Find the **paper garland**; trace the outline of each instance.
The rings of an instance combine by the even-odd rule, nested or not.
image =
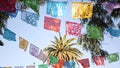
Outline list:
[[[102,3],[103,7],[107,12],[111,14],[114,9],[116,9],[120,8],[120,3],[111,3],[106,2]]]
[[[48,30],[52,30],[56,32],[59,32],[60,31],[60,27],[61,21],[58,19],[53,18],[49,17],[46,17],[45,15],[44,20],[44,28]]]
[[[68,22],[67,20],[66,25],[66,33],[71,35],[80,36],[81,32],[81,24],[80,24],[73,22]]]
[[[107,58],[109,62],[110,63],[115,62],[119,60],[119,53],[111,53],[113,54],[109,54]]]
[[[94,26],[89,26],[88,24],[87,29],[87,34],[89,38],[102,39],[102,29],[100,27]]]
[[[49,15],[54,16],[52,17],[62,16],[66,14],[66,8],[67,2],[63,2],[51,1],[47,1],[47,7],[46,11],[48,12],[45,12]]]
[[[42,64],[37,66],[39,67],[37,68],[48,68],[48,65],[46,64]]]
[[[39,20],[39,16],[37,14],[26,11],[22,11],[21,15],[21,19],[27,23],[32,25],[33,26],[37,26],[37,21]]]
[[[32,56],[37,57],[39,52],[39,48],[36,46],[32,44],[30,44],[30,48],[29,52]]]
[[[91,2],[72,2],[72,18],[91,18],[92,16],[93,7],[93,3]]]
[[[19,37],[19,48],[24,49],[25,52],[28,46],[28,41],[24,39],[21,37]]]
[[[109,34],[115,37],[119,37],[120,35],[120,30],[118,30],[114,29],[110,28],[105,29],[107,30],[107,32],[111,33]]]
[[[16,34],[8,29],[6,28],[4,28],[3,38],[4,38],[10,41],[16,41]]]
[[[92,57],[94,61],[97,66],[104,65],[104,56],[94,56],[96,57]]]

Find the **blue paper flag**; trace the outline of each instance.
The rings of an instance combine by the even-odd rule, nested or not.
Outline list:
[[[109,34],[115,37],[119,37],[120,35],[120,30],[117,30],[110,28],[105,29],[107,30],[107,32],[111,33]]]
[[[39,19],[39,15],[37,15],[37,14],[25,11],[22,11],[21,15],[21,19],[27,23],[33,25],[33,26],[37,26],[37,22]]]
[[[62,16],[66,14],[66,8],[67,2],[61,2],[51,1],[47,1],[47,12],[45,12],[49,15],[54,16],[52,17]]]
[[[16,41],[16,34],[8,29],[6,28],[4,28],[3,38],[4,38],[10,41]]]
[[[75,68],[75,62],[73,61],[68,61],[64,63],[64,66],[68,68]]]

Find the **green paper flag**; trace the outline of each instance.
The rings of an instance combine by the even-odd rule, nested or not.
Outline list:
[[[37,66],[39,67],[37,68],[48,68],[48,65],[46,64],[42,64]]]
[[[50,63],[57,64],[58,62],[58,61],[57,57],[56,57],[52,55],[50,55],[49,59],[50,57]]]
[[[39,12],[40,0],[24,0],[24,3],[32,9],[38,14],[39,14]]]
[[[119,60],[119,53],[115,53],[111,54],[107,57],[109,62],[110,63],[115,62]]]
[[[102,31],[100,30],[103,30],[99,27],[93,26],[89,26],[88,24],[87,29],[88,36],[89,38],[102,39]]]

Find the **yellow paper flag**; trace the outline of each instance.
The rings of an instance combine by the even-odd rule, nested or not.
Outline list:
[[[25,52],[28,46],[28,41],[24,39],[21,37],[19,37],[19,48],[24,49]]]
[[[81,19],[86,18],[91,18],[92,16],[93,7],[93,3],[91,2],[72,2],[72,17],[75,18],[83,18]]]

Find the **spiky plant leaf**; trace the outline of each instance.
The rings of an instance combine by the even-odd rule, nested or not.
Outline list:
[[[59,32],[59,37],[55,37],[55,41],[52,41],[52,44],[48,47],[44,49],[44,50],[48,52],[49,55],[53,55],[57,57],[58,59],[62,59],[66,61],[75,60],[76,60],[82,56],[83,55],[81,51],[80,51],[76,48],[72,47],[72,46],[77,44],[75,43],[71,42],[75,40],[75,38],[72,38],[66,39],[67,35],[66,34],[62,37],[60,33]]]

